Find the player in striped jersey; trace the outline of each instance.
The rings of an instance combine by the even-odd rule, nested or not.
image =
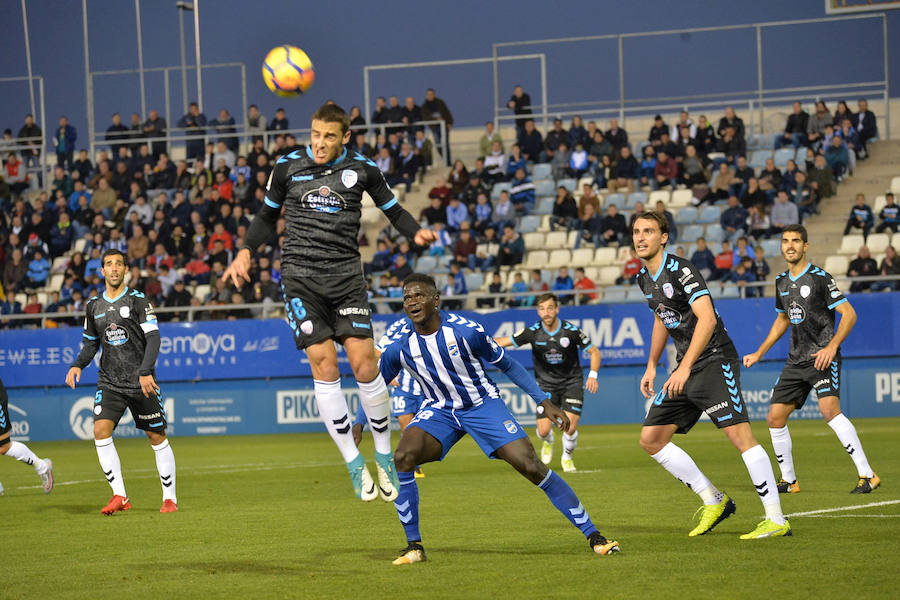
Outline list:
[[[503,349],[477,323],[454,314],[439,311],[440,296],[431,276],[414,273],[403,282],[403,307],[413,326],[386,345],[381,357],[380,370],[385,381],[391,381],[405,368],[423,389],[423,404],[400,438],[394,457],[401,486],[395,505],[409,544],[392,564],[403,565],[426,560],[419,530],[418,489],[413,472],[416,465],[443,459],[457,441],[468,433],[489,457],[502,459],[543,490],[556,508],[587,537],[590,547],[599,554],[605,555],[619,551],[619,544],[602,536],[590,520],[586,510],[568,484],[539,460],[526,434],[502,401],[498,387],[485,373],[484,361],[498,368],[535,400],[539,417],[545,415],[564,430],[569,424],[565,413],[546,400],[547,396],[520,364],[506,356]]]

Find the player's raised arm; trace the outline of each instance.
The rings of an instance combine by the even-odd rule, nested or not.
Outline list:
[[[422,228],[411,214],[402,207],[387,184],[383,174],[370,159],[366,164],[366,171],[368,183],[366,190],[372,198],[376,206],[382,211],[399,233],[416,244],[424,247],[429,245],[438,238],[433,230]]]
[[[656,374],[656,369],[669,336],[667,329],[659,317],[655,315],[647,366],[640,383],[640,389],[645,398],[649,398],[653,396],[654,392],[653,385]]]
[[[277,164],[270,176],[264,201],[247,231],[242,248],[236,253],[232,262],[225,271],[222,277],[224,281],[231,279],[235,286],[240,286],[243,281],[250,281],[250,269],[252,256],[257,250],[271,235],[275,230],[275,225],[281,213],[285,195],[285,188],[282,180],[283,170]]]

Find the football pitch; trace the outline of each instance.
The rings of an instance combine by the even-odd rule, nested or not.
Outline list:
[[[443,463],[425,466],[426,478],[419,480],[421,529],[429,561],[401,568],[389,564],[406,542],[393,505],[378,500],[365,504],[355,499],[345,467],[327,434],[171,438],[177,461],[178,514],[160,514],[161,494],[152,451],[145,439],[116,439],[132,509],[107,518],[98,512],[111,495],[91,442],[32,443],[33,450],[54,460],[57,488],[45,497],[31,468],[0,458],[2,534],[0,592],[1,598],[355,598],[754,598],[777,596],[805,598],[895,598],[900,581],[896,555],[900,546],[900,419],[855,419],[867,456],[884,483],[870,495],[849,495],[856,481],[855,468],[831,430],[821,420],[790,423],[801,493],[781,497],[794,529],[794,537],[742,542],[737,536],[754,528],[763,511],[738,452],[708,423],[699,423],[690,435],[676,438],[711,479],[734,498],[738,512],[706,536],[687,538],[699,499],[638,448],[639,425],[582,427],[575,459],[580,472],[563,475],[559,467],[560,437],[552,466],[571,484],[602,533],[621,542],[622,553],[608,558],[591,553],[583,536],[554,509],[544,494],[502,462],[487,460],[468,437],[458,444]],[[754,432],[772,456],[769,435],[764,423],[754,423]],[[371,439],[366,432],[363,449],[373,470]]]

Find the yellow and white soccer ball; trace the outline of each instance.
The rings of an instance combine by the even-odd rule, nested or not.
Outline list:
[[[304,93],[312,86],[315,76],[313,64],[306,53],[297,47],[288,45],[283,45],[274,48],[267,54],[262,67],[262,74],[265,83],[270,90],[280,96],[290,97]]]

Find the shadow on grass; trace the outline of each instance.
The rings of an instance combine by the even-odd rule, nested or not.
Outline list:
[[[154,568],[211,575],[233,575],[238,574],[296,576],[310,577],[319,576],[352,576],[355,572],[349,569],[329,568],[319,562],[303,562],[293,558],[288,562],[274,562],[269,559],[239,559],[216,561],[184,561],[162,562],[154,564]]]

